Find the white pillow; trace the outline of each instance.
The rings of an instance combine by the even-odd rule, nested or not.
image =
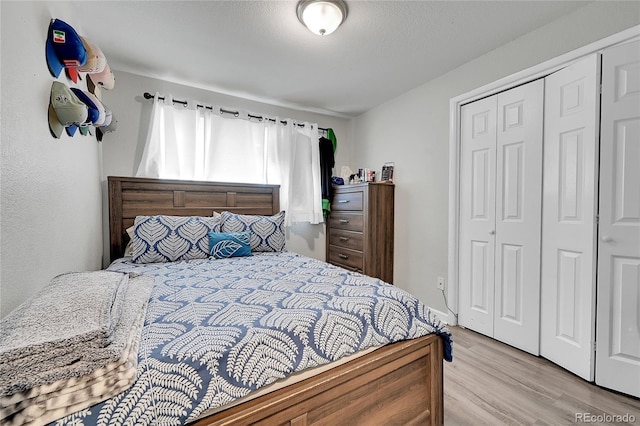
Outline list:
[[[209,258],[209,241],[208,232],[220,232],[220,219],[215,217],[185,216],[170,216],[161,215],[157,216],[137,216],[134,223],[133,248],[132,260],[136,263],[151,263],[170,262],[182,260],[205,259]]]
[[[242,215],[224,211],[221,215],[221,231],[228,233],[237,233],[251,231],[251,252],[278,252],[285,251],[285,237],[284,226],[285,212],[282,211],[272,216],[248,215]]]

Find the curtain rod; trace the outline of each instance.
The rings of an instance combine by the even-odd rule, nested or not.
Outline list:
[[[261,121],[264,119],[275,123],[277,121],[272,118],[247,114],[249,118],[256,119]],[[220,108],[220,114],[226,113],[231,114],[236,118],[240,115],[238,111],[233,111]],[[174,99],[173,98],[171,102],[181,104],[186,106],[189,102]],[[146,99],[153,99],[155,96],[148,92],[146,92],[142,95]],[[213,111],[213,107],[200,104],[196,104],[196,108],[197,107],[208,109]],[[318,127],[318,131],[319,130],[326,132],[329,128],[324,128]],[[280,122],[285,125],[287,124],[287,120],[281,120]],[[165,100],[165,96],[159,96],[158,99]],[[303,124],[297,124],[298,126],[303,127]]]

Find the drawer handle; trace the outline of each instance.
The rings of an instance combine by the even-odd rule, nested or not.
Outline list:
[[[339,240],[342,242],[345,242],[349,240],[349,239],[350,238],[341,236],[340,238],[339,236]]]
[[[349,223],[349,220],[345,219],[341,219],[340,218],[339,223],[345,224]]]
[[[341,204],[348,203],[350,202],[350,200],[339,200],[338,203],[343,203]]]
[[[349,256],[341,253],[339,255],[340,258],[345,259],[345,260],[349,258]]]

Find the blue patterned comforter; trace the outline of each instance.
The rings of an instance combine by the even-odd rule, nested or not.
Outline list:
[[[207,410],[227,404],[292,373],[327,363],[361,350],[434,333],[443,336],[446,360],[451,361],[451,335],[444,325],[416,298],[395,286],[300,255],[284,252],[215,260],[197,260],[150,264],[135,264],[126,259],[117,260],[107,269],[124,272],[136,272],[155,277],[156,281],[149,304],[139,352],[138,376],[134,385],[127,391],[92,407],[61,419],[55,424],[68,425],[154,424],[180,425],[195,419]]]

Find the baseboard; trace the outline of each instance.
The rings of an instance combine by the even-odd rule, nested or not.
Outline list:
[[[449,315],[445,312],[443,312],[431,307],[429,307],[430,310],[437,315],[440,320],[446,324],[449,324]]]

